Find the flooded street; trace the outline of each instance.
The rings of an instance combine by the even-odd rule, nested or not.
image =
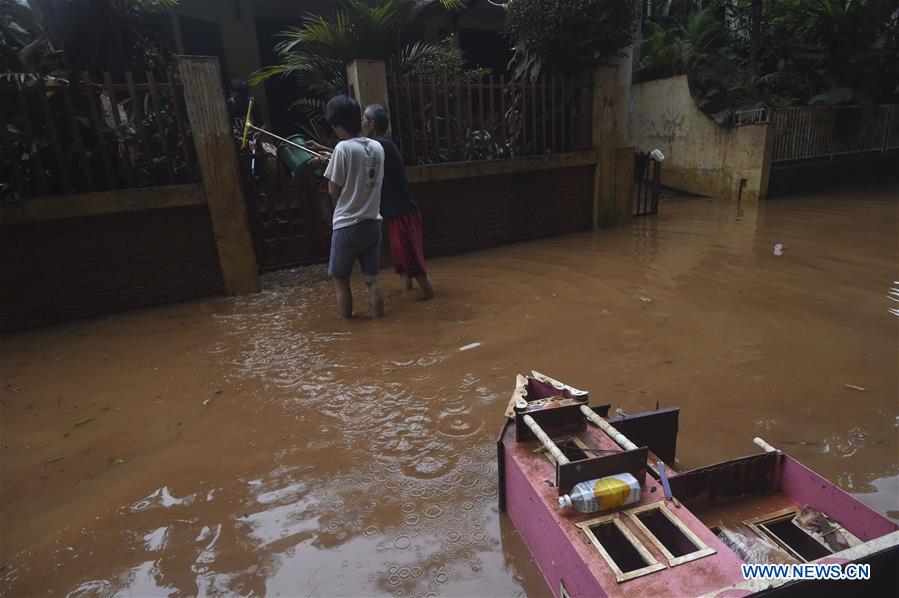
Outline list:
[[[524,243],[429,262],[438,299],[422,303],[385,270],[386,319],[336,321],[332,288],[321,266],[267,275],[262,294],[238,299],[211,299],[128,313],[2,337],[2,474],[0,562],[3,595],[195,594],[508,596],[549,594],[525,547],[496,507],[496,439],[516,374],[534,369],[591,392],[591,403],[610,403],[629,412],[676,404],[682,407],[678,448],[680,470],[752,453],[757,434],[899,522],[899,357],[896,304],[887,295],[899,279],[899,189],[883,186],[774,200],[740,209],[726,202],[701,198],[663,203],[660,216],[641,219],[630,226]],[[358,275],[354,281],[357,315],[366,308]],[[771,253],[776,242],[786,246],[781,257]]]

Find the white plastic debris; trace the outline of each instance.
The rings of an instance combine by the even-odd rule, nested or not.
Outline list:
[[[652,151],[650,155],[652,159],[658,162],[662,162],[665,158],[665,156],[662,151],[657,148]]]
[[[461,347],[459,350],[464,352],[478,347],[482,344],[480,342],[476,342]]]
[[[774,249],[773,254],[776,256],[781,256],[783,253],[784,245],[783,245],[779,243],[774,246]]]

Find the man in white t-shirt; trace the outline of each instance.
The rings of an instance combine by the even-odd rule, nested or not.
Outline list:
[[[326,106],[326,119],[341,140],[334,149],[324,175],[329,180],[329,193],[335,204],[332,227],[331,246],[328,273],[334,280],[339,317],[352,318],[352,294],[350,286],[350,276],[355,262],[359,261],[369,294],[372,318],[383,317],[384,307],[379,282],[381,232],[380,199],[384,162],[384,150],[378,142],[361,136],[362,113],[359,104],[350,96],[340,95],[331,99]]]

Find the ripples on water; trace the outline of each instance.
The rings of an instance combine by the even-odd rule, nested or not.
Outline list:
[[[767,204],[754,211],[698,200],[663,207],[663,216],[636,221],[631,228],[558,238],[435,262],[447,293],[428,305],[388,294],[388,317],[382,322],[335,322],[332,288],[320,266],[266,275],[263,292],[250,297],[207,301],[154,313],[184,313],[186,322],[209,333],[185,355],[182,377],[206,376],[229,390],[219,399],[230,420],[216,419],[215,403],[191,411],[176,403],[171,418],[209,418],[215,428],[172,449],[171,476],[129,478],[130,486],[95,510],[97,523],[59,531],[50,557],[34,563],[26,550],[5,559],[7,587],[61,589],[77,596],[128,594],[437,595],[515,595],[547,591],[526,551],[497,513],[494,441],[514,374],[532,367],[586,380],[598,397],[636,412],[658,402],[682,405],[681,456],[692,466],[745,454],[757,433],[812,465],[850,491],[863,493],[884,512],[899,473],[895,459],[884,467],[884,454],[894,449],[899,418],[880,364],[897,345],[882,331],[896,322],[883,310],[883,291],[895,277],[895,252],[872,250],[872,243],[895,242],[895,213],[891,232],[864,230],[882,217],[884,202]],[[143,325],[117,334],[150,334],[161,320],[148,315]],[[822,381],[823,371],[863,377]],[[771,256],[774,243],[786,244],[783,257]],[[209,396],[185,393],[194,406]],[[178,383],[179,372],[155,372]],[[847,383],[868,387],[865,392],[845,389]],[[167,421],[166,402],[154,417]],[[711,404],[719,417],[705,417]],[[357,313],[366,304],[357,294]]]

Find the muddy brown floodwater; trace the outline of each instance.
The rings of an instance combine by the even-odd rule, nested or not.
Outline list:
[[[899,408],[897,404],[897,318],[888,294],[898,278],[897,188],[881,186],[776,200],[740,209],[726,202],[698,199],[663,203],[661,214],[615,230],[576,234],[431,261],[438,300],[422,303],[386,276],[387,318],[337,322],[332,291],[321,266],[267,275],[262,293],[246,298],[202,300],[47,328],[2,337],[2,590],[4,595],[196,594],[534,596],[549,593],[525,546],[496,507],[495,441],[516,373],[535,369],[591,391],[592,399],[633,411],[664,405],[682,406],[678,467],[692,467],[754,452],[751,438],[760,434],[893,519],[899,519]],[[787,246],[781,257],[772,255],[776,242]]]

